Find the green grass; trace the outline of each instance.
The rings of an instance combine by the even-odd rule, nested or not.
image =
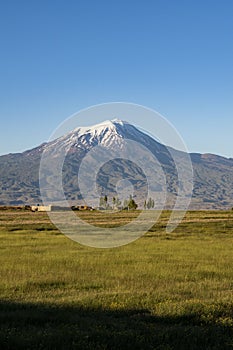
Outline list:
[[[178,228],[172,234],[166,234],[165,228],[170,212],[164,212],[158,224],[151,228],[147,234],[129,245],[111,249],[95,249],[82,246],[62,235],[50,222],[45,213],[14,213],[10,212],[0,213],[0,311],[0,349],[233,349],[233,226],[233,212],[210,211],[208,212],[189,212]],[[79,213],[83,219],[96,222],[104,226],[113,226],[132,219],[137,213],[120,213],[110,218],[98,213]]]

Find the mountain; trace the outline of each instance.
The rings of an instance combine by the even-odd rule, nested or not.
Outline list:
[[[82,203],[84,195],[80,188],[80,174],[84,174],[81,180],[86,197],[95,190],[91,187],[95,165],[107,160],[100,166],[96,175],[96,190],[99,197],[106,195],[111,198],[119,193],[123,195],[134,188],[134,197],[138,204],[142,206],[148,189],[148,180],[150,184],[150,194],[159,204],[165,191],[167,195],[165,208],[172,208],[176,200],[180,187],[184,198],[190,196],[189,190],[185,187],[187,183],[191,183],[190,173],[185,172],[188,155],[161,144],[151,137],[127,122],[116,119],[89,127],[79,127],[59,138],[22,153],[4,155],[0,157],[0,204],[34,204],[41,203],[41,196],[39,182],[39,169],[41,159],[48,156],[48,166],[50,173],[49,177],[42,174],[40,181],[43,188],[50,189],[51,197],[46,197],[52,201],[59,201],[59,196],[55,198],[54,193],[51,189],[56,190],[56,169],[56,163],[60,156],[64,161],[62,168],[62,182],[66,199],[72,204]],[[191,153],[190,158],[192,163],[194,178],[193,193],[190,208],[195,209],[203,209],[228,208],[233,206],[233,159],[229,159],[215,155]],[[185,171],[180,180],[179,173]],[[132,151],[124,153],[127,147]]]

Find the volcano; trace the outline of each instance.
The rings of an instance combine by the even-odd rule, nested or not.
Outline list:
[[[162,192],[166,191],[166,208],[172,208],[175,202],[179,188],[183,186],[183,196],[191,196],[185,192],[185,184],[180,183],[177,167],[177,161],[181,169],[187,155],[191,160],[193,171],[193,188],[190,209],[228,209],[232,207],[233,199],[233,159],[210,154],[191,153],[187,154],[162,144],[146,133],[128,122],[116,119],[88,127],[79,127],[64,135],[54,140],[22,153],[4,155],[0,157],[0,205],[17,205],[42,203],[39,182],[39,170],[42,155],[49,154],[54,159],[61,154],[65,155],[62,171],[62,180],[65,197],[71,204],[82,204],[83,196],[80,190],[79,177],[80,166],[87,155],[93,153],[93,150],[98,149],[109,151],[116,149],[123,149],[126,142],[135,143],[145,150],[156,159],[159,169],[159,173],[163,174],[164,179],[162,184],[157,171],[145,155],[143,166],[137,165],[137,159],[143,158],[143,151],[137,150],[130,160],[125,157],[118,157],[105,162],[99,169],[96,180],[97,192],[102,196],[115,197],[119,189],[125,184],[134,188],[133,192],[138,205],[142,207],[148,188],[147,178],[155,179],[155,172],[157,177],[150,189],[150,194],[153,199],[159,199]],[[96,163],[93,155],[88,160],[90,167]],[[91,175],[89,170],[85,175],[87,182]],[[186,182],[191,183],[192,179],[186,178]],[[174,153],[176,158],[174,162]]]

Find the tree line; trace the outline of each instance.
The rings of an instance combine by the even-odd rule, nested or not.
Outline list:
[[[138,207],[138,205],[133,198],[131,194],[129,197],[129,198],[124,200],[123,203],[118,199],[118,197],[113,196],[112,199],[112,201],[109,201],[109,199],[107,195],[103,195],[105,196],[101,196],[99,200],[99,207],[100,209],[109,210],[121,209],[122,210],[136,210]],[[155,203],[154,201],[151,197],[147,200],[145,200],[144,205],[144,209],[153,209],[155,205]]]

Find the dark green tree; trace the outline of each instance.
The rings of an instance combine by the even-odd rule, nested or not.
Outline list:
[[[155,204],[153,199],[150,197],[147,202],[146,205],[147,209],[153,209],[154,208],[154,204]]]
[[[133,210],[137,209],[138,206],[135,201],[132,197],[132,196],[131,194],[129,199],[124,201],[124,209]]]
[[[131,198],[128,203],[128,207],[129,209],[133,209],[136,210],[138,206],[134,200],[135,199]]]

